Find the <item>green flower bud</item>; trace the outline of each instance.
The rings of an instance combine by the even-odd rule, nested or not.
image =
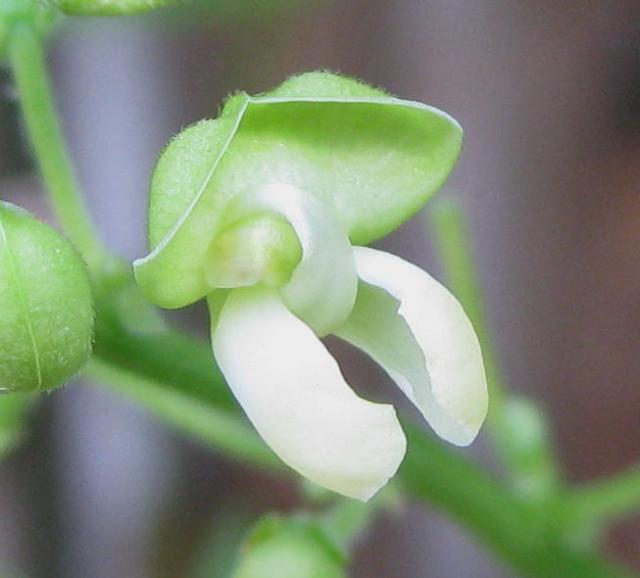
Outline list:
[[[93,323],[93,310],[90,284],[84,263],[69,243],[58,232],[34,219],[29,213],[11,204],[0,202],[0,319],[0,391],[23,392],[47,390],[62,385],[78,371],[90,354]]]
[[[345,578],[341,556],[333,548],[323,535],[321,530],[310,523],[294,519],[285,520],[276,516],[269,516],[260,521],[248,539],[242,558],[232,578]]]

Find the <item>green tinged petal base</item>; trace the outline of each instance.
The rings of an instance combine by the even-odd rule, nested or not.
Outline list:
[[[294,269],[300,260],[302,255],[300,244],[293,229],[280,217],[265,214],[247,218],[224,229],[214,240],[209,249],[205,267],[205,276],[208,284],[213,288],[229,288],[247,286],[262,282],[271,287],[281,287],[289,280]]]

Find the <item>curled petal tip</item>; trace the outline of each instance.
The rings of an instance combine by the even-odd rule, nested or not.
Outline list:
[[[372,249],[357,247],[355,251],[358,274],[361,280],[357,299],[352,316],[337,334],[366,352],[380,364],[421,412],[440,437],[458,446],[468,446],[475,438],[486,416],[488,403],[486,378],[479,342],[470,322],[459,303],[448,290],[421,269],[393,255]]]

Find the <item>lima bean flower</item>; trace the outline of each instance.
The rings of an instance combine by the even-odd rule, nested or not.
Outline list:
[[[164,308],[179,308],[206,297],[211,315],[211,337],[214,356],[232,391],[260,435],[284,462],[311,480],[341,494],[363,500],[369,499],[394,475],[405,453],[405,438],[392,405],[365,401],[348,386],[337,364],[320,339],[332,333],[365,352],[380,365],[442,438],[457,445],[468,445],[477,434],[487,411],[487,389],[480,347],[470,321],[455,298],[430,275],[400,258],[365,246],[391,232],[422,207],[446,179],[459,154],[463,134],[457,122],[441,111],[421,103],[401,100],[356,81],[323,71],[292,77],[273,92],[253,97],[241,92],[228,99],[219,117],[187,128],[168,145],[155,168],[151,184],[149,214],[150,254],[134,263],[137,282],[150,300]]]

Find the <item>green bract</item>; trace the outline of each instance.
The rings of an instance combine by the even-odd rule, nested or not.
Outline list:
[[[179,308],[200,299],[211,291],[202,267],[210,244],[225,224],[225,211],[234,198],[273,183],[284,183],[315,198],[333,214],[353,244],[365,244],[386,235],[415,213],[447,177],[458,155],[462,139],[462,130],[455,120],[443,112],[420,103],[398,99],[356,81],[324,72],[314,72],[292,78],[270,93],[258,96],[239,93],[228,99],[219,118],[203,121],[185,130],[171,142],[160,158],[152,178],[149,213],[149,236],[152,253],[135,263],[136,277],[141,288],[151,301],[166,308]]]
[[[68,242],[56,231],[33,218],[30,214],[11,204],[0,202],[0,319],[0,390],[14,392],[47,390],[63,384],[81,367],[90,354],[93,320],[91,289],[84,263]]]

